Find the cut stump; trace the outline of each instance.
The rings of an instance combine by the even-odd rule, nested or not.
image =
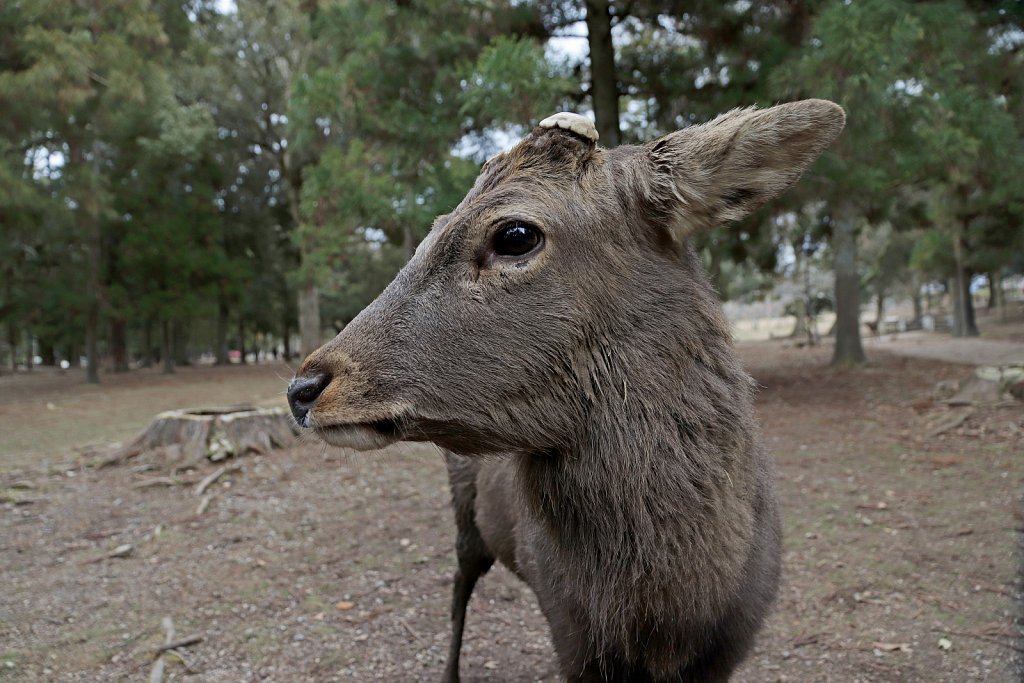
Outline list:
[[[119,463],[150,451],[161,451],[167,459],[196,463],[206,460],[217,462],[249,453],[264,453],[276,448],[284,448],[294,444],[298,428],[285,408],[259,408],[247,405],[212,408],[175,410],[160,413],[145,430],[103,462],[101,466]]]

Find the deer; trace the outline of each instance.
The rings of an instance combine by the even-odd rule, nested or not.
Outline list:
[[[436,221],[413,255],[382,293],[334,338],[306,357],[286,392],[294,418],[328,444],[366,451],[401,441],[431,442],[441,449],[448,472],[456,526],[451,645],[442,680],[457,683],[467,606],[478,579],[499,561],[532,588],[548,624],[561,671],[567,681],[725,682],[748,653],[776,595],[780,572],[781,529],[771,456],[763,445],[754,411],[755,384],[737,359],[728,322],[691,239],[696,233],[743,218],[792,186],[846,125],[843,108],[826,100],[805,100],[763,108],[738,109],[643,144],[601,148],[594,124],[585,116],[564,111],[545,119],[511,149],[488,159],[462,203]]]

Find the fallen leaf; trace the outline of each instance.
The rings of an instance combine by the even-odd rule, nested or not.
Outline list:
[[[354,608],[355,604],[349,601],[340,601],[335,604],[336,609],[341,610],[349,610]]]

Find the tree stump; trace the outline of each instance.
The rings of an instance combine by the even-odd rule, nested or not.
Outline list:
[[[197,463],[207,460],[215,462],[250,453],[264,453],[276,448],[284,448],[295,444],[298,429],[286,408],[259,408],[249,405],[212,408],[175,410],[160,413],[146,429],[106,460],[103,465],[115,464],[150,451],[160,451],[169,460],[181,460],[187,463]]]

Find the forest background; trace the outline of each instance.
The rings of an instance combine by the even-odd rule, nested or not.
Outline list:
[[[556,110],[593,115],[604,146],[645,141],[737,107],[816,97],[833,99],[848,111],[847,131],[793,192],[743,223],[701,235],[697,245],[723,298],[756,302],[786,277],[799,284],[787,304],[800,325],[824,309],[835,310],[833,363],[863,362],[861,311],[873,301],[878,325],[887,299],[897,295],[914,304],[910,324],[920,324],[923,300],[949,307],[953,335],[977,335],[972,292],[986,287],[991,305],[999,309],[1024,270],[1024,2],[945,0],[532,1],[204,0],[14,0],[0,9],[0,369],[86,364],[88,381],[140,366],[242,361],[255,352],[302,356],[344,325],[383,288],[415,249],[437,215],[451,209],[467,191],[483,162]]]

